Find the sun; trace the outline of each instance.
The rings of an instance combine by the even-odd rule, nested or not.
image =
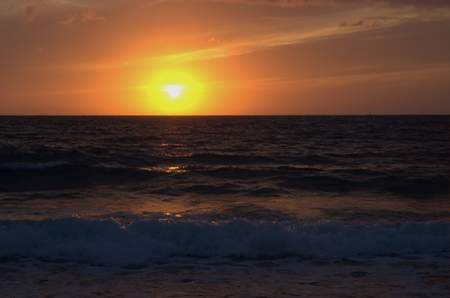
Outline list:
[[[168,84],[163,86],[163,89],[167,94],[170,98],[175,99],[179,98],[182,93],[184,89],[184,86],[179,84]]]
[[[194,114],[202,108],[205,91],[205,85],[198,74],[191,70],[183,69],[167,69],[154,72],[146,85],[147,94],[151,108],[155,113],[165,115]]]

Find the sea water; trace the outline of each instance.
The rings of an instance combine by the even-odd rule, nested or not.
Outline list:
[[[215,262],[226,259],[228,265],[243,261],[279,260],[309,261],[315,269],[315,259],[328,261],[401,257],[440,258],[437,264],[447,264],[450,250],[450,116],[401,116],[281,117],[0,117],[0,259],[16,264],[28,260],[50,264],[60,262],[93,266],[154,266],[161,263],[180,264],[184,262]],[[225,265],[213,268],[222,273],[228,272]],[[201,266],[189,274],[197,274]],[[302,267],[294,264],[292,271]]]

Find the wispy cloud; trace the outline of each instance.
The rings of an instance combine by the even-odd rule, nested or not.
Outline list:
[[[69,13],[69,14],[59,19],[59,23],[65,25],[69,25],[77,23],[85,23],[89,22],[102,21],[106,20],[106,18],[98,13],[96,10],[92,9],[85,9],[83,10]]]
[[[311,42],[323,39],[334,38],[349,34],[393,27],[409,22],[450,18],[450,1],[434,0],[423,1],[415,0],[271,0],[150,0],[146,1],[130,0],[112,0],[108,1],[96,0],[4,0],[0,6],[10,9],[21,8],[30,22],[39,14],[52,12],[52,22],[67,26],[76,24],[109,20],[108,12],[115,11],[122,7],[138,10],[142,18],[151,20],[158,12],[153,9],[139,9],[153,5],[163,5],[169,3],[189,4],[195,6],[183,6],[183,9],[200,7],[215,2],[221,2],[225,5],[251,5],[259,6],[248,15],[242,13],[235,19],[225,15],[217,15],[223,19],[220,28],[208,28],[210,42],[199,45],[196,49],[167,54],[161,53],[126,57],[117,62],[112,59],[106,63],[98,61],[66,64],[62,63],[56,67],[67,69],[94,71],[99,71],[107,69],[149,66],[160,63],[164,64],[211,60],[247,54],[272,48]],[[310,15],[305,9],[319,6],[330,8],[318,12],[313,10]],[[272,6],[286,7],[280,15],[272,12]],[[344,5],[346,9],[334,9]],[[297,6],[301,13],[296,13]],[[106,56],[101,60],[109,60]],[[234,11],[240,11],[235,6]],[[114,20],[110,20],[113,27]]]
[[[61,69],[83,71],[101,71],[109,69],[118,69],[123,68],[152,66],[159,65],[178,64],[219,59],[248,54],[266,49],[316,41],[323,39],[337,37],[342,35],[374,29],[376,26],[381,27],[394,26],[396,22],[382,23],[376,25],[372,24],[369,26],[363,25],[353,26],[340,24],[311,31],[273,32],[255,36],[249,36],[233,42],[220,43],[216,46],[209,47],[191,51],[187,51],[173,54],[145,57],[130,59],[126,61],[97,63],[81,63],[61,65],[57,67]]]
[[[160,61],[176,63],[201,60],[208,60],[246,54],[275,47],[285,46],[310,42],[328,38],[334,38],[348,34],[373,30],[392,27],[408,22],[417,18],[417,14],[409,9],[395,10],[385,10],[381,11],[385,16],[378,16],[379,11],[370,12],[367,15],[367,10],[360,11],[356,14],[358,18],[353,17],[352,15],[336,16],[321,23],[316,24],[315,27],[304,29],[301,24],[297,23],[297,19],[289,19],[281,26],[270,28],[265,32],[256,34],[250,34],[239,40],[221,44],[217,46],[181,53],[166,55],[158,58]],[[287,31],[286,28],[292,28]]]
[[[450,7],[450,2],[447,0],[212,0],[218,2],[238,3],[254,5],[279,6],[284,7],[297,7],[332,6],[355,5],[381,5],[404,6],[413,6],[422,8],[443,7]]]

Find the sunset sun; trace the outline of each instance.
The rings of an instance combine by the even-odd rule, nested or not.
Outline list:
[[[163,89],[171,99],[175,100],[175,99],[179,98],[182,93],[184,89],[184,86],[179,84],[168,84],[163,86]]]
[[[156,72],[151,76],[149,81],[146,85],[149,101],[151,108],[159,114],[186,114],[195,113],[198,109],[202,107],[205,90],[205,86],[197,73],[187,69],[167,69]]]

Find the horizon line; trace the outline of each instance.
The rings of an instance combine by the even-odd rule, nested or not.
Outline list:
[[[85,114],[0,114],[0,117],[312,117],[341,116],[345,116],[349,117],[354,116],[375,116],[373,117],[382,116],[450,116],[450,113],[426,113],[422,114],[406,113],[378,113],[374,114],[370,113],[359,113],[357,114],[194,114],[190,115],[164,114],[160,115],[154,114]]]

